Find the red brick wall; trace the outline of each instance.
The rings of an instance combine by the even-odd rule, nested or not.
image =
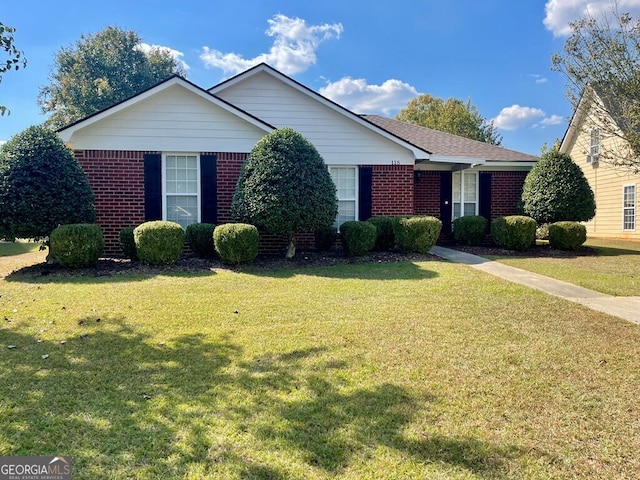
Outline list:
[[[217,158],[217,198],[218,224],[227,223],[232,221],[230,211],[233,196],[242,166],[248,154],[242,153],[213,153]]]
[[[414,175],[415,182],[414,189],[415,200],[414,201],[414,213],[418,215],[430,215],[440,218],[440,172],[436,171],[416,171]]]
[[[144,168],[143,157],[146,152],[134,151],[81,150],[73,152],[86,174],[95,196],[96,220],[98,225],[102,228],[105,242],[105,255],[122,255],[118,242],[119,232],[125,227],[136,226],[144,222]]]
[[[413,213],[414,205],[414,177],[412,165],[374,165],[372,168],[372,216],[381,216],[409,215]]]
[[[524,171],[498,171],[492,172],[491,191],[491,196],[492,208],[491,213],[492,219],[502,216],[517,214],[517,206],[521,197],[524,181],[528,172]]]

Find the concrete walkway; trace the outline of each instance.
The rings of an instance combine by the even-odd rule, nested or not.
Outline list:
[[[434,245],[430,253],[441,258],[457,263],[461,263],[510,281],[543,291],[549,294],[575,302],[597,311],[612,315],[640,325],[640,296],[630,297],[618,297],[594,291],[565,282],[509,266],[474,255]]]

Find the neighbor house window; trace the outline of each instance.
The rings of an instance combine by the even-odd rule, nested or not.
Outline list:
[[[590,146],[589,155],[593,158],[594,154],[596,156],[600,154],[600,128],[592,128],[590,131]]]
[[[623,230],[631,231],[635,230],[635,223],[636,213],[635,209],[636,203],[636,185],[627,185],[623,187]]]
[[[195,154],[165,154],[163,158],[163,186],[165,199],[164,204],[164,219],[175,222],[186,228],[190,224],[199,222],[200,187],[199,183],[199,156]]]
[[[453,220],[462,216],[470,216],[478,214],[478,172],[473,172],[458,171],[452,173],[453,183]]]
[[[347,221],[353,221],[357,219],[358,177],[356,167],[329,167],[330,174],[337,190],[338,206],[338,214],[334,225],[338,228],[343,223]]]

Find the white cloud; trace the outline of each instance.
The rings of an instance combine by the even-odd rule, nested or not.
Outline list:
[[[529,74],[526,76],[533,78],[536,84],[546,83],[548,80],[548,79],[539,74]]]
[[[184,53],[177,50],[172,49],[168,47],[159,45],[150,45],[146,43],[141,43],[136,46],[136,49],[148,55],[151,51],[158,50],[167,53],[186,71],[190,69],[189,65],[183,60]]]
[[[493,119],[495,127],[505,130],[516,130],[521,127],[531,124],[537,119],[546,115],[541,109],[514,104],[512,106],[503,108],[500,112],[497,117]]]
[[[334,38],[339,38],[343,30],[342,24],[307,25],[304,19],[296,18],[289,18],[281,13],[268,20],[269,26],[266,32],[267,35],[274,38],[273,44],[268,52],[260,54],[253,58],[247,59],[236,53],[223,53],[205,46],[200,57],[206,66],[222,69],[225,74],[237,74],[251,67],[263,62],[268,64],[288,75],[304,72],[312,65],[316,63],[316,52],[321,42]]]
[[[406,106],[407,102],[419,95],[414,87],[400,80],[390,79],[379,85],[371,85],[364,79],[354,79],[346,77],[335,82],[329,83],[324,87],[320,89],[320,94],[349,109],[359,113],[382,113],[388,116],[393,110],[398,110]]]
[[[568,23],[577,20],[588,14],[594,17],[598,17],[602,15],[611,13],[614,3],[612,0],[548,0],[545,6],[545,17],[543,21],[544,25],[549,30],[557,37],[570,35],[571,31]],[[621,13],[629,13],[635,16],[640,15],[640,0],[618,0],[618,11]]]
[[[564,123],[565,120],[562,116],[554,114],[550,116],[545,118],[536,125],[534,125],[534,127],[539,126],[546,127],[544,126],[549,126],[558,125]]]
[[[523,127],[531,126],[531,128],[545,127],[549,126],[558,125],[565,121],[561,116],[553,114],[547,117],[544,111],[538,108],[522,106],[515,104],[511,106],[503,108],[498,115],[492,120],[495,127],[504,130],[513,131]]]

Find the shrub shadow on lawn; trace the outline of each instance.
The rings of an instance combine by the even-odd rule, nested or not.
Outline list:
[[[79,332],[62,344],[58,339],[38,342],[33,336],[15,330],[0,329],[1,344],[16,346],[0,354],[0,379],[3,395],[2,429],[0,435],[0,455],[64,454],[73,457],[74,473],[80,478],[132,475],[141,477],[178,477],[189,471],[212,477],[224,472],[236,478],[292,478],[288,459],[293,457],[303,468],[335,475],[355,462],[366,463],[368,455],[381,445],[425,464],[442,463],[491,478],[507,478],[507,462],[525,454],[515,446],[504,448],[478,439],[425,434],[424,439],[406,439],[404,431],[418,413],[439,400],[419,395],[391,382],[362,387],[347,380],[348,364],[336,359],[328,348],[323,346],[251,357],[227,335],[213,339],[197,334],[179,336],[161,341],[128,326],[123,318],[107,318],[98,323],[90,319],[78,319]]]

